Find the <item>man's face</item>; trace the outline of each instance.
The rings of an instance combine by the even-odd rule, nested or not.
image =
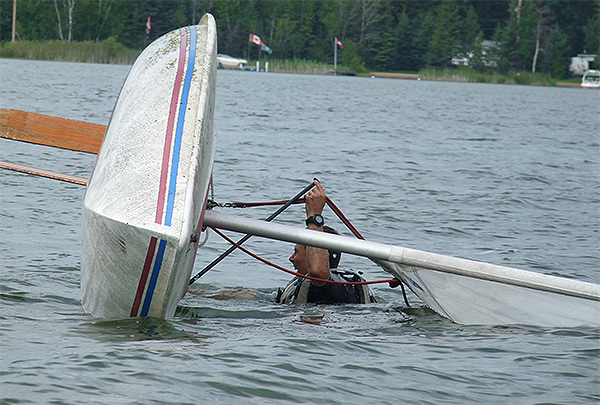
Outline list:
[[[290,256],[289,260],[293,265],[294,269],[298,272],[302,274],[308,274],[308,269],[306,255],[306,247],[302,245],[295,245],[293,254]]]

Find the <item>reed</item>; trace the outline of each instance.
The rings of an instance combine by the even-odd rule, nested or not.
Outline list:
[[[55,41],[27,41],[5,42],[0,45],[0,55],[4,58],[27,59],[59,61],[99,63],[124,64],[132,64],[140,52],[126,48],[114,38],[110,38],[100,42],[88,41],[79,42]]]
[[[334,70],[334,66],[332,64],[328,64],[316,61],[306,60],[284,60],[272,59],[268,61],[269,63],[269,72],[286,73],[311,74],[320,74],[318,75],[332,74]],[[352,71],[348,68],[338,64],[337,68],[338,72],[343,71]],[[252,67],[256,65],[256,61],[251,61],[247,66]],[[261,60],[261,68],[264,68],[265,62]]]
[[[419,71],[419,77],[424,80],[430,80],[464,82],[501,84],[515,84],[528,85],[551,86],[556,85],[556,81],[549,74],[545,74],[525,72],[511,72],[507,74],[503,74],[494,71],[486,72],[479,72],[473,69],[465,67],[446,69],[427,68]]]

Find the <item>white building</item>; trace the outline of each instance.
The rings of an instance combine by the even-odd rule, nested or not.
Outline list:
[[[491,41],[485,40],[481,42],[481,51],[480,62],[485,66],[491,68],[497,68],[497,58],[496,53],[497,47],[497,43]],[[470,66],[473,62],[474,54],[473,50],[466,55],[460,54],[454,56],[451,61],[452,65],[459,66]]]
[[[593,54],[580,54],[576,57],[571,58],[571,63],[569,69],[574,75],[583,76],[586,71],[589,70],[589,64],[595,60],[597,60],[597,55]]]

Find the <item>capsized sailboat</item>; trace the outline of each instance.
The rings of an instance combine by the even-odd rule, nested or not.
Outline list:
[[[99,153],[97,163],[90,180],[3,162],[0,167],[88,186],[84,201],[84,234],[82,260],[82,303],[86,311],[99,318],[151,317],[171,318],[188,285],[202,227],[207,226],[341,251],[370,258],[405,284],[433,310],[460,324],[506,325],[519,324],[559,327],[586,326],[600,327],[600,285],[389,245],[232,216],[205,208],[216,143],[213,120],[216,66],[216,26],[212,16],[206,15],[198,25],[176,30],[158,39],[143,52],[133,66],[121,91],[108,127],[12,110],[0,110],[0,137],[91,153]]]
[[[82,303],[86,311],[100,318],[153,317],[172,318],[179,301],[186,292],[198,245],[197,233],[202,222],[215,153],[216,137],[213,123],[216,71],[216,25],[213,17],[207,14],[198,25],[178,29],[163,36],[147,47],[132,66],[117,101],[84,198],[83,222],[84,226],[82,263]]]

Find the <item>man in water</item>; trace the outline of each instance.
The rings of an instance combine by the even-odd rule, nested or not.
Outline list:
[[[365,285],[354,285],[327,283],[323,281],[318,281],[300,277],[296,277],[288,283],[284,289],[279,291],[276,301],[282,303],[317,303],[321,304],[348,303],[365,303],[374,302],[373,296]],[[342,252],[332,252],[325,249],[296,244],[293,253],[289,259],[298,273],[320,279],[338,281],[364,281],[364,279],[354,272],[344,272],[336,269]],[[306,225],[309,230],[337,234],[335,229],[325,226],[322,214],[327,199],[325,190],[319,182],[315,179],[315,187],[305,195]]]
[[[348,303],[365,303],[376,302],[372,294],[366,285],[358,285],[336,284],[313,280],[295,276],[284,289],[280,289],[275,300],[279,303],[312,303],[325,304]],[[297,273],[324,280],[330,280],[338,282],[350,281],[355,282],[364,280],[359,274],[349,271],[341,271],[336,269],[342,252],[331,252],[325,249],[296,244],[289,259]],[[338,233],[335,229],[324,225],[324,220],[322,213],[327,199],[325,190],[319,182],[315,179],[315,187],[305,195],[306,225],[308,229],[319,232]],[[257,297],[257,293],[249,290],[232,290],[208,291],[191,289],[187,291],[195,295],[204,295],[218,299],[249,299]]]

